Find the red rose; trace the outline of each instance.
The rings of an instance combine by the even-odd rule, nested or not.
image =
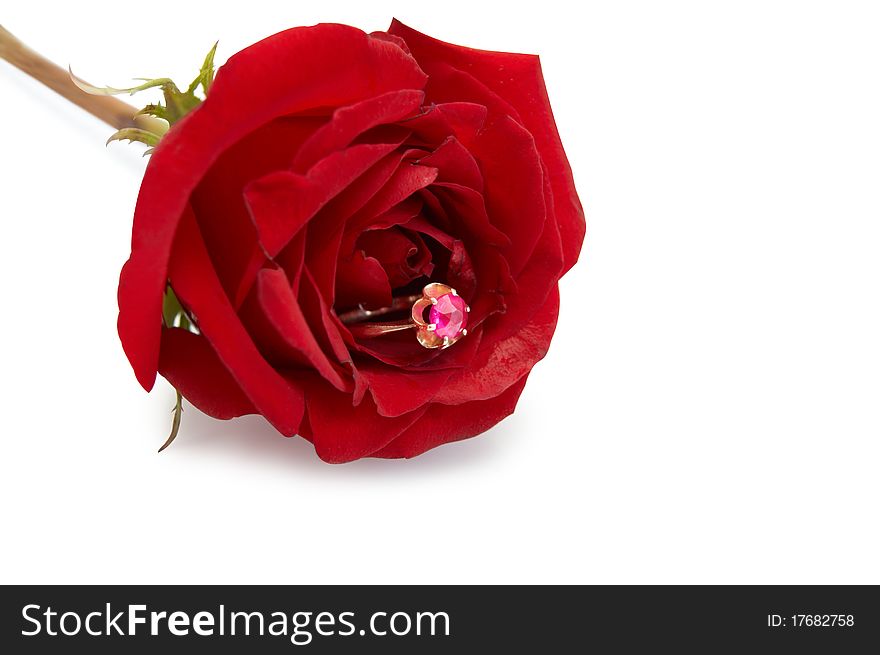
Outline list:
[[[394,21],[387,33],[368,34],[340,24],[290,29],[242,50],[220,68],[206,100],[164,135],[146,171],[135,214],[131,257],[122,271],[119,290],[121,340],[139,381],[149,391],[159,371],[197,408],[219,419],[259,412],[284,436],[300,434],[313,441],[318,455],[330,463],[366,457],[411,457],[441,444],[479,434],[512,412],[532,366],[545,355],[557,321],[559,277],[576,262],[584,235],[584,219],[535,56],[473,50],[434,40]],[[468,336],[447,349],[423,349],[410,331],[369,339],[354,336],[337,315],[358,305],[382,307],[430,281],[449,283],[471,305]],[[199,332],[162,326],[165,287],[170,286]]]

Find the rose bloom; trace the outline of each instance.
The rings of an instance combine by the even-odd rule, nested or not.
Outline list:
[[[558,280],[577,260],[584,234],[584,216],[554,121],[537,56],[473,50],[435,40],[394,21],[387,32],[368,34],[352,27],[330,24],[286,30],[240,51],[219,69],[205,101],[170,129],[153,153],[140,190],[134,221],[131,256],[120,275],[118,332],[139,382],[149,391],[159,372],[201,411],[220,419],[259,413],[284,436],[303,435],[326,462],[344,462],[364,457],[412,457],[441,444],[477,435],[512,413],[533,365],[545,355],[556,325],[559,303]],[[466,336],[446,349],[423,348],[412,329],[369,338],[358,336],[338,316],[353,309],[388,307],[394,298],[419,293],[428,282],[447,283],[470,307]],[[162,325],[163,297],[170,286],[198,331]]]

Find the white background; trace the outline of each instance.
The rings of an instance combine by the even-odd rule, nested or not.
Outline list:
[[[880,21],[872,3],[838,2],[276,2],[241,3],[4,3],[0,22],[36,49],[95,83],[125,85],[131,77],[170,75],[188,83],[210,44],[220,38],[219,61],[251,42],[287,27],[330,20],[383,30],[392,16],[445,40],[484,48],[541,53],[551,98],[588,217],[588,235],[581,261],[565,280],[558,332],[548,357],[534,371],[515,415],[478,439],[437,449],[413,461],[362,461],[340,467],[323,464],[303,439],[282,439],[258,417],[218,423],[188,410],[177,442],[161,456],[154,452],[169,430],[172,391],[163,381],[150,396],[136,384],[116,336],[116,281],[129,250],[131,217],[144,164],[137,146],[103,145],[111,130],[0,62],[0,237],[2,413],[0,581],[5,583],[334,582],[880,583],[878,508],[880,452],[880,196]]]

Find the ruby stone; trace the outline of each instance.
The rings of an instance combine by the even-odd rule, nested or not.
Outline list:
[[[468,319],[467,306],[464,300],[460,297],[451,293],[437,297],[437,302],[431,306],[429,314],[429,321],[436,326],[435,333],[442,338],[454,339],[466,328]]]

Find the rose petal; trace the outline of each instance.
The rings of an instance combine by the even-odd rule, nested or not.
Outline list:
[[[509,116],[522,125],[522,120],[516,108],[502,97],[468,72],[459,69],[446,62],[432,61],[422,65],[429,76],[426,88],[427,95],[433,103],[445,104],[454,102],[475,104],[483,107],[487,112],[486,123],[503,116]]]
[[[453,225],[452,232],[466,239],[466,235],[480,243],[505,247],[510,246],[510,240],[506,234],[493,225],[489,218],[484,198],[481,194],[470,188],[455,183],[434,183],[430,189],[444,207]]]
[[[564,259],[559,226],[555,220],[548,219],[545,223],[542,235],[527,265],[515,279],[516,292],[512,293],[508,290],[505,294],[506,311],[503,320],[499,320],[493,327],[493,333],[497,339],[503,339],[510,335],[514,334],[529,322],[536,311],[544,305],[548,296],[558,287],[557,282],[563,271]],[[552,212],[552,202],[548,202],[548,206]]]
[[[447,233],[452,234],[455,227],[444,205],[437,196],[432,186],[419,191],[419,196],[424,205],[422,212],[423,216],[427,217],[434,226]]]
[[[451,101],[443,103],[437,103],[425,108],[420,115],[400,122],[399,125],[412,131],[416,139],[422,141],[427,145],[434,145],[442,142],[450,136],[454,136],[467,148],[482,128],[486,120],[488,111],[486,107],[477,103]]]
[[[455,407],[455,420],[450,420],[450,410],[436,405],[429,405],[427,410],[420,419],[381,450],[372,453],[372,457],[385,458],[409,458],[414,457],[440,445],[473,437],[482,433],[513,413],[528,377],[524,377],[494,398],[465,403]]]
[[[447,233],[426,220],[423,216],[418,216],[402,225],[406,228],[430,237],[436,241],[446,249],[452,250],[456,240]]]
[[[280,339],[290,348],[301,354],[303,358],[331,384],[341,391],[350,390],[350,384],[343,376],[339,365],[331,362],[321,347],[307,322],[299,303],[294,296],[284,273],[276,269],[262,269],[259,274],[257,284],[257,298],[266,318]]]
[[[472,261],[462,241],[454,241],[447,271],[448,275],[448,283],[461,295],[465,298],[471,298],[475,295],[477,283],[476,272]]]
[[[431,273],[431,253],[416,233],[407,234],[400,229],[393,228],[365,231],[359,238],[357,244],[364,254],[378,261],[386,273],[391,288],[402,288],[415,279]]]
[[[332,154],[319,162],[305,175],[284,171],[276,171],[248,184],[244,191],[245,201],[258,234],[260,242],[268,257],[274,257],[323,206],[382,158],[394,150],[399,144],[360,144]]]
[[[358,369],[365,380],[380,415],[394,417],[405,414],[420,408],[432,399],[456,370],[452,368],[416,371],[408,371],[376,362],[359,364]]]
[[[417,112],[424,99],[424,93],[419,90],[396,90],[335,110],[329,122],[314,132],[298,151],[292,165],[294,171],[303,173],[333,152],[346,147],[359,135],[373,127],[403,120]]]
[[[438,169],[417,164],[408,160],[404,159],[389,180],[351,220],[349,228],[355,232],[360,232],[367,228],[376,218],[385,214],[420,190],[432,184],[438,175]]]
[[[400,37],[380,31],[375,31],[370,33],[371,37],[382,40],[386,40],[396,45],[409,55],[411,54],[406,42]]]
[[[385,229],[394,226],[403,224],[408,222],[420,214],[424,202],[417,196],[411,196],[382,214],[376,217],[367,229],[375,230],[380,229]]]
[[[485,201],[489,217],[495,227],[499,228],[510,240],[510,245],[502,250],[514,277],[520,272],[528,261],[542,233],[547,213],[545,203],[542,164],[531,135],[511,118],[503,117],[490,123],[475,139],[472,150],[480,164],[485,180]]]
[[[347,224],[340,253],[350,253],[354,251],[358,238],[367,230],[378,230],[409,222],[420,213],[424,204],[423,200],[417,196],[411,196],[387,211],[373,218],[366,226]]]
[[[352,308],[362,304],[364,308],[371,309],[390,306],[392,300],[392,288],[387,274],[381,263],[375,258],[368,256],[362,251],[356,251],[351,256],[340,259],[337,268],[335,300],[335,306],[343,308]]]
[[[416,421],[426,411],[424,407],[398,417],[384,417],[379,415],[374,402],[368,393],[358,406],[352,406],[352,395],[339,392],[320,379],[310,378],[306,381],[306,400],[308,419],[305,435],[313,441],[317,453],[322,460],[331,463],[343,463],[365,457],[382,448]]]
[[[333,354],[339,363],[348,365],[353,368],[352,358],[343,335],[348,333],[324,300],[310,271],[306,268],[298,299],[312,330],[324,350]],[[357,374],[353,369],[352,373]]]
[[[300,230],[290,242],[275,258],[275,263],[284,270],[290,282],[291,289],[295,290],[299,289],[301,281],[305,260],[306,230]]]
[[[435,150],[419,160],[420,164],[433,167],[439,170],[437,182],[450,182],[471,188],[480,193],[483,193],[483,175],[477,162],[474,157],[461,143],[456,137],[450,136]],[[506,152],[503,147],[500,152]]]
[[[507,305],[505,299],[517,293],[517,286],[510,273],[509,266],[506,259],[494,248],[477,245],[471,248],[471,252],[467,253],[472,263],[473,273],[477,289],[472,295],[471,310],[469,322],[474,328],[480,325],[490,316],[502,310],[506,312]],[[531,309],[536,310],[540,304]]]
[[[402,263],[398,262],[400,273],[400,287],[405,285],[420,277],[430,278],[434,271],[435,266],[432,260],[433,254],[431,249],[421,236],[417,233],[401,228],[399,230],[413,243],[414,247]],[[383,264],[387,270],[391,270],[392,263]]]

